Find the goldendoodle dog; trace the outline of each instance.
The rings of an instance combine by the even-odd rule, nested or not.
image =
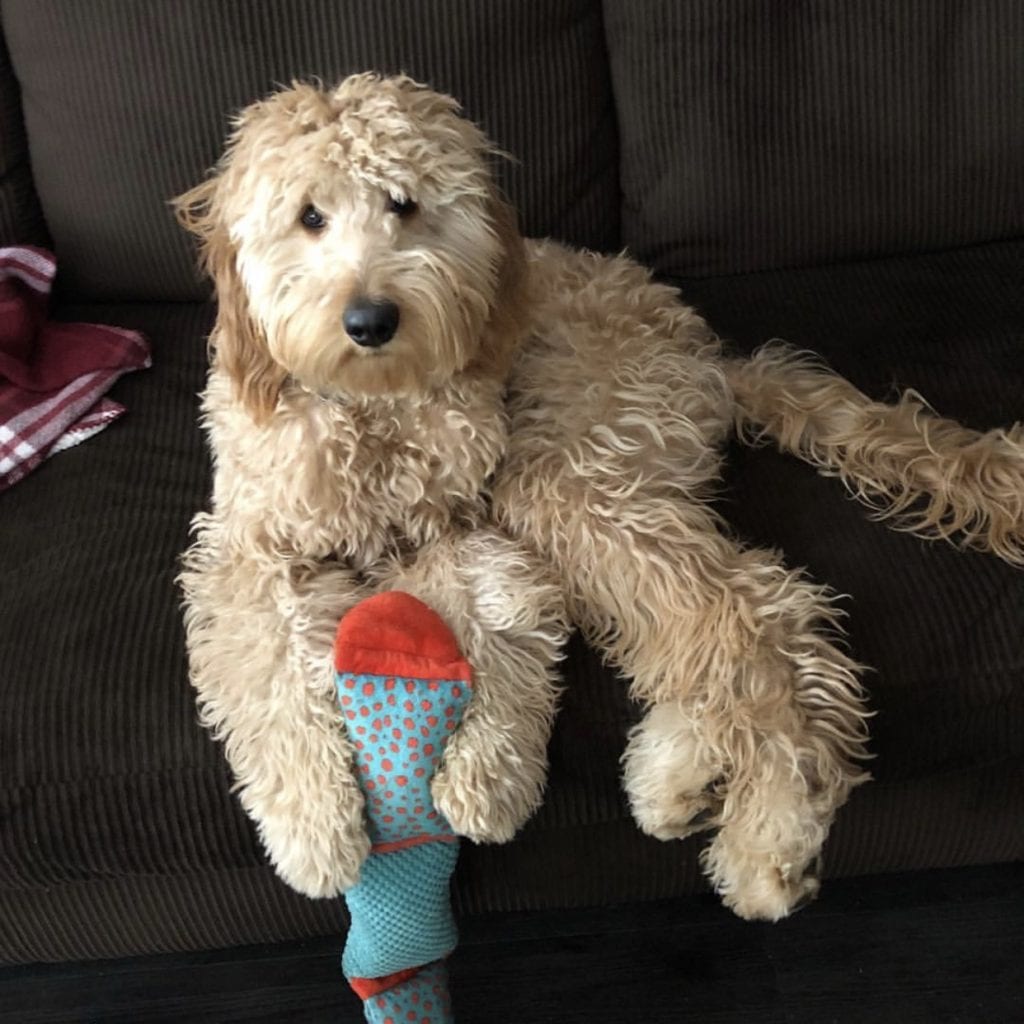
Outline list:
[[[712,330],[678,296],[633,262],[522,238],[488,168],[497,151],[451,100],[407,78],[362,74],[331,90],[300,83],[243,110],[220,164],[208,179],[176,201],[180,219],[197,236],[220,303],[203,412],[216,467],[212,511],[198,515],[182,575],[192,676],[204,722],[223,740],[241,797],[281,878],[309,896],[333,895],[355,882],[368,847],[352,753],[337,713],[330,649],[338,618],[368,594],[387,588],[409,591],[441,612],[477,673],[474,703],[447,752],[433,795],[457,832],[477,842],[508,840],[536,808],[545,782],[546,748],[557,699],[556,662],[571,621],[627,676],[647,709],[624,754],[624,784],[639,827],[665,840],[713,829],[702,863],[725,903],[745,918],[778,919],[816,894],[819,854],[837,809],[865,774],[866,710],[857,665],[835,645],[837,612],[826,589],[729,536],[709,502],[728,434],[772,441],[834,475],[904,528],[985,548],[1013,562],[1024,561],[1024,438],[1019,427],[980,435],[933,415],[915,395],[881,406],[809,359],[772,345],[748,360],[728,360]]]

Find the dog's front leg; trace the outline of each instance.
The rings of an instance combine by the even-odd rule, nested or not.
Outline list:
[[[242,805],[257,826],[261,840],[279,876],[297,891],[313,897],[333,896],[353,885],[369,848],[363,820],[363,798],[352,768],[352,750],[339,723],[331,650],[337,624],[344,612],[363,596],[348,570],[335,566],[233,554],[210,521],[186,557],[181,577],[191,673],[202,721],[223,743]]]
[[[434,801],[456,832],[476,842],[503,842],[510,839],[541,803],[547,770],[547,747],[559,692],[554,667],[568,632],[561,592],[538,561],[520,545],[495,531],[485,530],[441,541],[421,551],[413,564],[396,569],[384,582],[385,588],[409,592],[436,610],[452,629],[473,671],[473,699],[460,727],[450,741],[433,786]]]

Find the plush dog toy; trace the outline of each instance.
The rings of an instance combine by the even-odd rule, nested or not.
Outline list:
[[[415,1021],[419,1024],[443,1024],[451,1019],[444,959],[456,945],[457,935],[449,900],[449,881],[458,857],[458,839],[434,804],[429,788],[448,740],[458,726],[471,696],[472,673],[448,627],[434,611],[408,593],[390,592],[374,596],[357,605],[340,621],[333,658],[344,723],[354,746],[372,846],[358,883],[345,894],[352,919],[342,965],[352,987],[364,1001],[366,1020],[374,1024]]]

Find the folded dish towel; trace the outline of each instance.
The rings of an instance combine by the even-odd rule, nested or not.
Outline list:
[[[0,491],[12,486],[45,459],[92,436],[125,411],[121,405],[102,396],[124,372],[147,367],[151,364],[149,342],[138,332],[102,325],[51,322],[48,318],[49,298],[56,269],[55,257],[46,250],[33,247],[0,247]]]

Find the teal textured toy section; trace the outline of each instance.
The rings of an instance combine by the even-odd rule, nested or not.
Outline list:
[[[458,857],[458,842],[440,840],[386,853],[373,853],[364,864],[360,882],[345,894],[352,921],[342,959],[342,967],[346,977],[379,978],[412,967],[417,967],[445,957],[456,947],[458,935],[450,904],[449,882]]]

